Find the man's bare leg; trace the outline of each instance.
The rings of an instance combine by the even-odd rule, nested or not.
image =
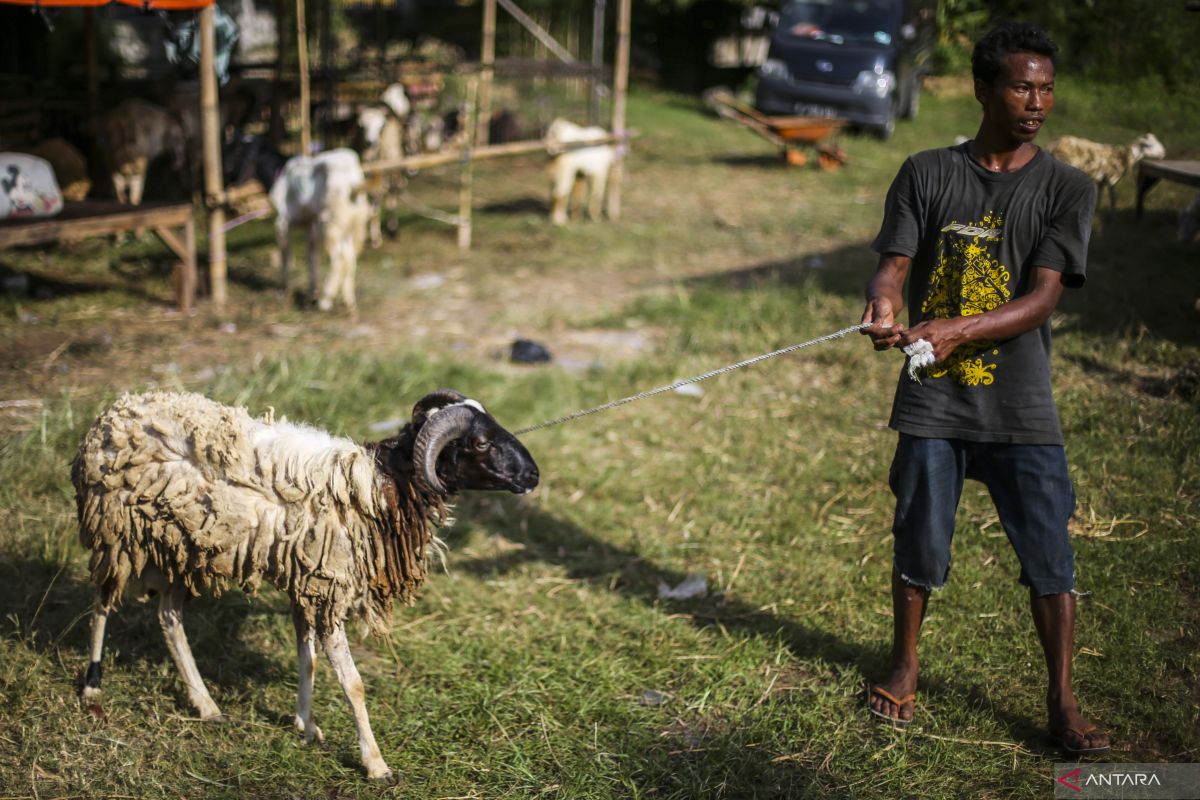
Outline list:
[[[1031,592],[1031,609],[1037,633],[1045,655],[1049,680],[1047,695],[1047,703],[1050,733],[1074,750],[1099,750],[1109,747],[1110,741],[1108,734],[1098,730],[1081,714],[1072,689],[1072,661],[1076,598],[1072,592],[1036,597]]]
[[[890,674],[887,680],[876,686],[895,698],[901,699],[915,692],[919,668],[916,646],[929,599],[929,589],[911,585],[893,568],[892,579],[893,625],[893,643]],[[870,708],[890,718],[906,721],[911,720],[913,715],[913,704],[909,702],[900,706],[873,692],[869,698]]]

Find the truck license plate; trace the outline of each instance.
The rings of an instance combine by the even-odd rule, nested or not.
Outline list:
[[[831,106],[811,104],[796,103],[795,108],[795,113],[799,115],[805,116],[829,118],[834,118],[838,116],[837,110]]]

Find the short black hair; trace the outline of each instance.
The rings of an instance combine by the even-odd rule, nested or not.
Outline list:
[[[1005,71],[1005,56],[1014,53],[1033,53],[1047,57],[1055,67],[1058,46],[1039,26],[1026,22],[1007,22],[996,27],[976,43],[972,57],[972,70],[974,79],[992,85]]]

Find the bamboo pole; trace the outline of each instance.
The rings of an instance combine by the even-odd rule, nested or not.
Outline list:
[[[225,218],[220,145],[220,127],[215,59],[214,7],[210,5],[201,10],[199,17],[201,57],[200,61],[202,146],[204,161],[205,198],[208,211],[209,233],[208,241],[210,290],[214,307],[219,311],[223,311],[226,301],[226,265]]]
[[[618,14],[616,59],[614,77],[613,117],[612,128],[614,136],[623,137],[625,133],[626,99],[629,69],[631,5],[631,0],[620,0]],[[624,153],[628,146],[624,144],[619,146],[622,155],[613,162],[608,186],[607,211],[608,217],[613,220],[620,219],[620,192],[622,180]]]
[[[296,0],[296,23],[300,100],[301,134],[301,154],[311,156],[310,88],[309,83],[309,67],[308,48],[305,13],[305,0]]]
[[[424,169],[463,161],[466,155],[463,150],[422,154],[394,159],[365,162],[361,167],[366,175],[413,169]],[[483,146],[471,150],[471,159],[476,161],[494,158],[534,154],[549,154],[544,140],[538,139]],[[556,152],[582,149],[601,144],[622,144],[638,134],[636,130],[627,130],[622,137],[613,136],[599,137],[585,141],[560,144]],[[238,190],[230,189],[230,196]]]
[[[600,100],[599,79],[600,71],[603,66],[604,26],[605,22],[606,0],[594,0],[592,28],[591,63],[595,71],[588,81],[590,101],[589,106],[589,125],[597,125],[600,119]]]
[[[285,23],[287,8],[286,0],[273,0],[277,26],[276,45],[275,72],[271,90],[269,140],[276,148],[282,145],[286,137],[286,126],[282,109],[285,104],[284,96],[285,92],[283,77],[287,67],[286,55],[289,51],[288,44],[287,27]]]
[[[478,129],[473,118],[477,105],[480,80],[479,75],[471,75],[467,88],[467,118],[465,122],[469,137],[467,146],[462,153],[462,168],[460,176],[460,185],[457,242],[460,250],[465,251],[470,250],[472,235],[473,170],[473,151],[478,141]]]
[[[94,8],[87,8],[85,14],[84,41],[86,73],[86,94],[88,130],[90,134],[87,155],[89,164],[97,164],[100,160],[97,135],[99,124],[99,98],[97,32]]]
[[[478,112],[476,120],[475,146],[489,144],[489,132],[488,128],[491,112],[492,85],[494,76],[496,21],[496,0],[485,0],[484,7],[481,55],[481,69],[478,90]]]
[[[336,89],[333,71],[332,34],[332,7],[333,0],[321,0],[319,24],[319,43],[321,58],[321,71],[323,78],[322,94],[326,107],[331,112],[335,108],[336,100]],[[332,122],[332,113],[327,113],[324,118],[324,124],[320,134],[324,146],[328,147],[333,137]]]

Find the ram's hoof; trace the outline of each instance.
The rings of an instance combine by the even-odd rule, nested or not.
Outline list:
[[[399,774],[391,770],[386,771],[375,775],[369,775],[369,780],[376,784],[388,786],[394,786],[399,784],[400,780]]]

